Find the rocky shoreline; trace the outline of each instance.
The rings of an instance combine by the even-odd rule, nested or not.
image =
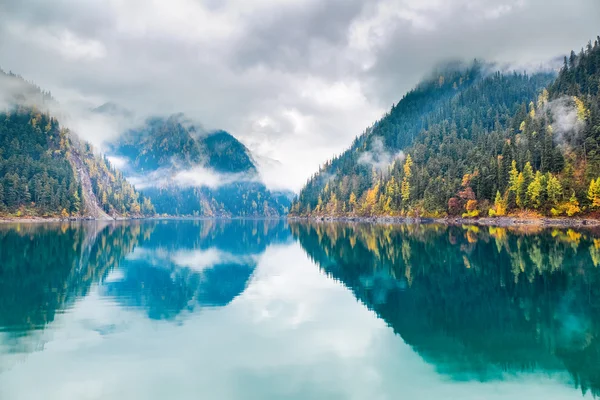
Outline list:
[[[356,216],[350,217],[317,216],[313,217],[297,217],[293,216],[286,219],[290,221],[336,222],[357,223],[402,224],[426,224],[463,225],[509,227],[545,227],[568,228],[600,227],[600,219],[586,218],[530,218],[510,217],[460,218],[424,218],[402,217],[360,217]],[[192,218],[180,217],[162,217],[135,217],[108,219],[99,219],[91,217],[82,217],[65,219],[57,217],[0,217],[0,224],[9,223],[45,223],[98,221],[107,222],[143,220],[200,219],[238,219],[219,217],[215,218],[199,217]],[[253,218],[256,219],[280,219],[285,217],[277,218]]]
[[[0,224],[11,223],[47,223],[64,222],[62,223],[71,222],[84,222],[88,221],[103,222],[107,222],[124,221],[146,219],[142,217],[122,217],[106,219],[107,218],[81,217],[71,217],[67,218],[53,217],[41,217],[37,216],[31,217],[0,217]]]
[[[266,220],[277,220],[286,219],[286,216],[244,217],[233,217],[227,216],[205,217],[195,216],[197,217],[187,216],[166,216],[144,217],[140,216],[108,218],[97,218],[89,216],[85,217],[71,217],[67,218],[53,217],[4,217],[0,216],[0,224],[15,223],[52,223],[61,222],[65,223],[70,222],[86,222],[90,221],[101,222],[118,222],[122,221],[159,220],[225,220],[229,221],[242,219],[249,220],[255,220],[259,221]]]
[[[521,218],[517,217],[475,218],[423,218],[401,217],[340,217],[324,216],[322,217],[289,217],[288,220],[293,221],[337,222],[377,223],[390,224],[433,224],[456,225],[492,226],[501,227],[545,227],[570,228],[593,227],[600,227],[600,220],[588,218]]]

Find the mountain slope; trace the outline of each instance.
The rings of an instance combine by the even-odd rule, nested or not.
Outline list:
[[[80,141],[47,112],[41,112],[40,108],[53,101],[49,95],[14,75],[0,72],[6,111],[0,111],[0,211],[2,215],[21,217],[32,216],[90,217],[102,219],[136,216],[153,213],[152,206],[148,200],[141,199],[133,187],[103,158],[96,155],[90,145]]]
[[[437,77],[425,81],[407,95],[385,116],[354,141],[350,149],[326,164],[324,168],[308,182],[294,205],[295,214],[305,214],[310,207],[310,213],[322,213],[334,193],[338,204],[336,208],[343,208],[342,202],[346,202],[346,211],[350,211],[351,195],[353,205],[366,195],[367,191],[389,174],[389,168],[399,160],[403,160],[406,152],[412,149],[418,160],[424,162],[429,153],[444,153],[441,163],[446,170],[453,159],[463,158],[465,151],[481,134],[508,127],[511,115],[518,110],[522,103],[534,98],[540,90],[550,82],[551,74],[538,74],[531,76],[516,74],[487,74],[483,64],[475,63],[469,67],[460,69],[451,68],[435,73]],[[461,168],[458,164],[459,169],[454,169],[449,173],[456,175],[444,177],[451,183],[462,178]],[[422,182],[422,190],[426,190],[426,182]],[[439,187],[439,181],[434,186]]]
[[[174,215],[218,216],[276,216],[285,214],[289,207],[289,202],[286,198],[270,192],[260,181],[259,175],[249,150],[234,137],[225,131],[203,132],[185,120],[182,115],[175,115],[166,119],[160,118],[149,118],[142,127],[125,132],[120,138],[109,146],[110,155],[125,160],[124,172],[137,182],[143,193],[152,199],[158,213]]]
[[[200,132],[180,115],[174,115],[168,118],[151,118],[147,120],[144,126],[126,132],[109,146],[109,152],[113,155],[126,158],[131,172],[152,172],[163,168],[181,170],[199,166],[212,169],[222,173],[243,173],[255,174],[256,170],[248,149],[230,134],[224,131],[217,131],[206,134]]]
[[[597,41],[579,55],[572,54],[555,80],[553,74],[489,74],[478,64],[460,72],[442,74],[439,78],[424,82],[406,96],[380,121],[358,138],[349,150],[325,165],[308,183],[292,206],[292,215],[453,215],[501,215],[526,209],[549,215],[573,215],[586,210],[590,211],[600,206],[600,175],[598,103],[600,45]],[[448,94],[447,85],[451,85],[454,94]]]

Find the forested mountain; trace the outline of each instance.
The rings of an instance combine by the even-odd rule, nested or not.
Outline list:
[[[600,113],[599,109],[600,65],[600,37],[594,44],[590,43],[577,55],[573,51],[556,77],[550,73],[529,74],[490,72],[490,67],[476,62],[467,68],[451,68],[443,69],[408,93],[390,112],[356,139],[349,150],[325,164],[317,174],[310,179],[292,206],[291,215],[400,215],[461,215],[473,217],[481,215],[499,216],[529,210],[542,214],[572,216],[600,208]]]
[[[149,118],[142,127],[125,132],[120,138],[109,146],[109,155],[125,159],[124,172],[133,180],[139,182],[142,193],[150,198],[159,214],[209,216],[273,216],[284,215],[289,208],[290,200],[284,196],[272,193],[260,181],[260,177],[249,150],[234,137],[225,131],[205,132],[185,120],[182,115],[174,115],[168,118]]]
[[[225,131],[219,131],[207,133],[199,132],[195,126],[185,120],[182,115],[174,115],[168,118],[149,118],[143,127],[127,131],[109,146],[109,152],[114,155],[127,158],[128,164],[123,168],[128,168],[132,172],[138,171],[143,173],[156,171],[162,168],[170,170],[174,168],[181,170],[201,166],[222,173],[245,173],[252,175],[256,173],[256,169],[254,165],[248,149],[234,137]]]
[[[0,111],[0,215],[16,217],[38,216],[83,217],[105,218],[149,215],[153,214],[153,207],[149,200],[141,198],[132,186],[102,157],[94,153],[90,145],[80,141],[67,130],[47,111],[40,111],[53,101],[49,95],[15,75],[0,72],[0,93],[6,108]]]

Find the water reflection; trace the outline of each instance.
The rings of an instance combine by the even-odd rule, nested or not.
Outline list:
[[[593,232],[550,230],[513,231],[503,228],[310,224],[292,224],[291,229],[305,250],[327,274],[342,282],[368,307],[373,310],[424,359],[436,366],[437,370],[457,380],[473,380],[487,381],[522,372],[541,371],[552,373],[568,371],[573,385],[596,395],[600,394],[600,289],[600,241]]]
[[[23,225],[0,225],[0,330],[18,334],[41,328],[54,320],[56,313],[72,304],[78,297],[85,296],[92,284],[103,279],[109,271],[117,267],[124,256],[131,252],[139,240],[140,232],[140,225],[123,226],[90,224],[82,225],[56,224],[50,225],[23,224]]]
[[[78,299],[87,295],[92,285],[97,284],[102,295],[113,297],[124,306],[144,309],[151,318],[171,318],[185,309],[193,310],[197,306],[224,306],[243,291],[255,268],[257,258],[266,248],[269,243],[286,241],[289,237],[289,230],[283,221],[161,221],[114,224],[98,223],[40,225],[36,224],[0,225],[0,331],[17,337],[42,328],[55,319],[56,314],[68,309]]]
[[[227,305],[245,289],[256,267],[259,256],[270,243],[284,242],[290,237],[288,228],[283,221],[213,221],[191,222],[164,222],[144,226],[152,229],[152,233],[125,259],[121,268],[107,279],[100,289],[103,295],[115,297],[123,306],[145,308],[151,319],[172,319],[184,310],[191,311],[199,307],[219,307]]]
[[[0,226],[0,398],[18,399],[43,398],[144,399],[183,398],[229,399],[336,398],[530,399],[534,398],[571,399],[599,393],[600,242],[596,232],[567,230],[527,231],[465,227],[320,224],[288,224],[282,221],[163,221],[108,224],[38,225]]]

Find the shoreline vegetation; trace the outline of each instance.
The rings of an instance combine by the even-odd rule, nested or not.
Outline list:
[[[296,222],[339,223],[397,224],[436,224],[450,226],[460,226],[464,225],[498,227],[573,228],[600,227],[600,218],[590,217],[561,217],[555,218],[539,216],[514,216],[474,218],[452,217],[437,218],[421,217],[381,216],[304,216],[259,217],[204,217],[166,216],[144,217],[120,217],[112,219],[101,219],[90,217],[65,218],[55,217],[0,217],[0,224],[21,223],[88,222],[104,222],[109,223],[113,222],[134,221],[183,220],[221,220],[254,219],[258,220],[273,219],[285,219]]]
[[[221,220],[274,220],[287,219],[287,216],[249,216],[245,217],[233,216],[170,216],[140,216],[120,217],[110,218],[78,217],[72,217],[64,218],[53,216],[41,217],[43,216],[28,216],[24,217],[0,216],[0,224],[23,223],[50,223],[59,222],[63,223],[78,222],[103,222],[108,223],[130,221],[149,221],[172,220],[212,220],[216,221]]]
[[[314,216],[304,217],[290,216],[287,220],[292,221],[331,222],[366,223],[387,224],[438,224],[450,226],[463,225],[485,226],[498,227],[550,227],[559,228],[600,227],[600,219],[595,218],[573,217],[552,218],[539,216],[533,217],[510,216],[500,217],[467,218],[459,217],[447,217],[443,218],[379,216],[373,216],[369,217],[361,216],[345,216],[341,217],[333,216]]]

